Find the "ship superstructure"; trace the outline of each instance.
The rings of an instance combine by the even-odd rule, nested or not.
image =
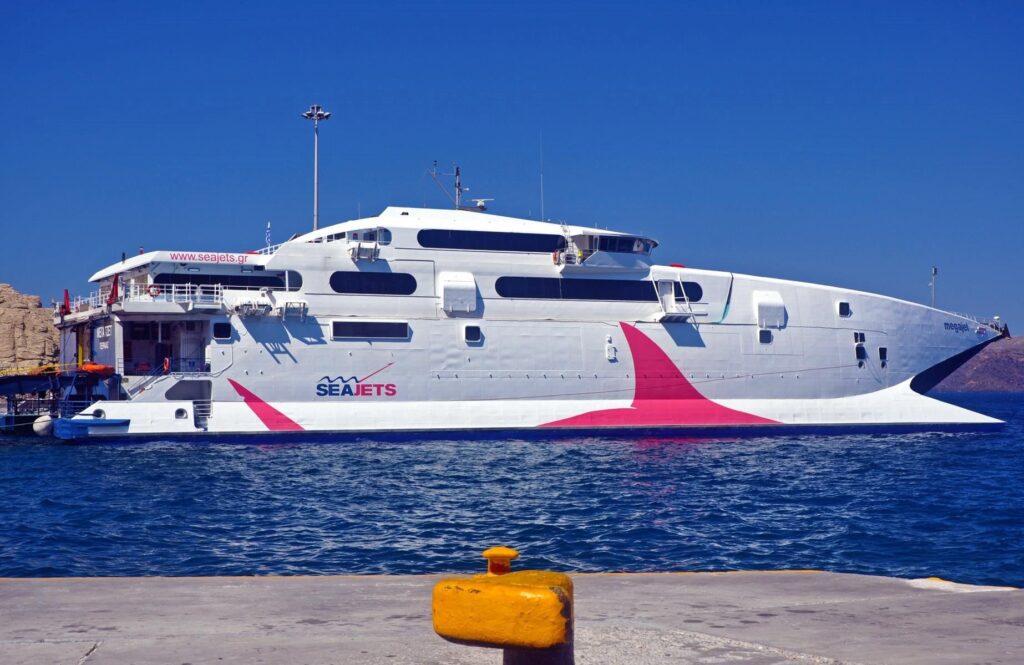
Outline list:
[[[57,314],[63,363],[112,368],[65,389],[65,416],[56,422],[55,433],[62,438],[297,433],[419,432],[538,429],[751,430],[864,426],[932,428],[997,425],[999,421],[929,398],[924,393],[1003,330],[980,320],[888,297],[820,285],[653,263],[656,241],[646,236],[466,211],[390,207],[378,216],[331,225],[256,252],[155,251],[124,259],[92,275],[100,290],[90,298],[65,303]]]

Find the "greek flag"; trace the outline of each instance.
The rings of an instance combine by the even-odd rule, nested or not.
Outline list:
[[[265,242],[268,247],[271,245],[271,222],[267,222],[265,237]]]

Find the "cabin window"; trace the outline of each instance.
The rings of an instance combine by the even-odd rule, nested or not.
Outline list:
[[[643,238],[631,236],[599,236],[597,247],[599,251],[649,255],[656,244],[651,240]]]
[[[657,294],[654,284],[649,280],[585,279],[505,276],[496,280],[496,291],[500,297],[511,298],[622,301],[645,302],[658,302]],[[681,286],[676,282],[676,297],[682,299],[684,292],[690,301],[698,301],[704,296],[699,284],[692,282],[686,282]]]
[[[482,329],[478,326],[466,326],[464,330],[464,338],[466,342],[473,343],[479,343],[482,339]]]
[[[377,231],[377,240],[380,245],[387,245],[391,243],[392,237],[390,230],[383,228],[379,228]]]
[[[854,332],[854,343],[863,343],[867,340],[864,332]]]
[[[855,347],[856,353],[856,357],[858,361],[862,361],[867,360],[868,357],[866,349],[864,346],[859,345]]]
[[[226,322],[215,322],[212,327],[213,331],[213,339],[230,339],[232,336],[232,328],[230,323]]]
[[[765,329],[760,329],[758,332],[759,343],[764,344],[768,344],[772,343],[773,339],[773,334],[771,330]]]
[[[333,321],[332,326],[332,339],[408,339],[410,335],[408,322],[360,321]]]
[[[838,302],[838,315],[845,318],[852,316],[852,311],[849,302],[843,301]]]
[[[515,252],[529,252],[548,253],[566,249],[566,240],[562,235],[531,233],[522,233],[429,229],[418,231],[417,238],[420,245],[425,248],[473,250],[485,250]]]
[[[343,271],[333,272],[330,278],[330,286],[335,292],[345,294],[410,295],[416,291],[417,283],[413,275],[406,273]]]
[[[878,350],[879,360],[883,362],[887,361],[887,347],[879,347]]]
[[[158,285],[179,285],[188,284],[199,286],[220,285],[225,288],[250,289],[268,288],[277,289],[286,289],[285,273],[254,275],[250,273],[230,274],[198,274],[164,273],[154,275],[154,283]],[[287,271],[287,290],[297,290],[301,287],[303,282],[301,274],[295,271]],[[263,267],[255,265],[255,270],[259,271]]]

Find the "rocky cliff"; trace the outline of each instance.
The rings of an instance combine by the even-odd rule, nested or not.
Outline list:
[[[936,387],[934,392],[1024,392],[1024,336],[996,341],[990,344]]]
[[[39,297],[21,294],[7,284],[0,284],[0,370],[16,367],[32,366],[54,362],[58,343],[57,329],[52,325],[52,313],[50,309],[43,308]]]

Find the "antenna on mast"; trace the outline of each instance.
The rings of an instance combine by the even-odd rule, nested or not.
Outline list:
[[[455,165],[454,169],[455,187],[455,209],[457,210],[461,209],[461,203],[462,193],[465,191],[469,191],[469,187],[463,188],[461,181],[461,170],[459,166]]]
[[[540,136],[540,213],[541,221],[545,221],[544,212],[544,168],[543,145],[543,134],[541,131]]]
[[[486,210],[485,202],[494,200],[493,198],[477,199],[473,199],[475,205],[471,207],[463,207],[462,202],[463,194],[470,191],[469,187],[463,186],[461,179],[461,168],[457,165],[453,165],[454,173],[438,173],[437,168],[437,161],[434,160],[432,168],[428,173],[432,178],[439,188],[449,199],[453,203],[456,210],[474,210],[481,211]],[[439,177],[439,176],[454,176],[454,198],[449,192],[441,183]]]

